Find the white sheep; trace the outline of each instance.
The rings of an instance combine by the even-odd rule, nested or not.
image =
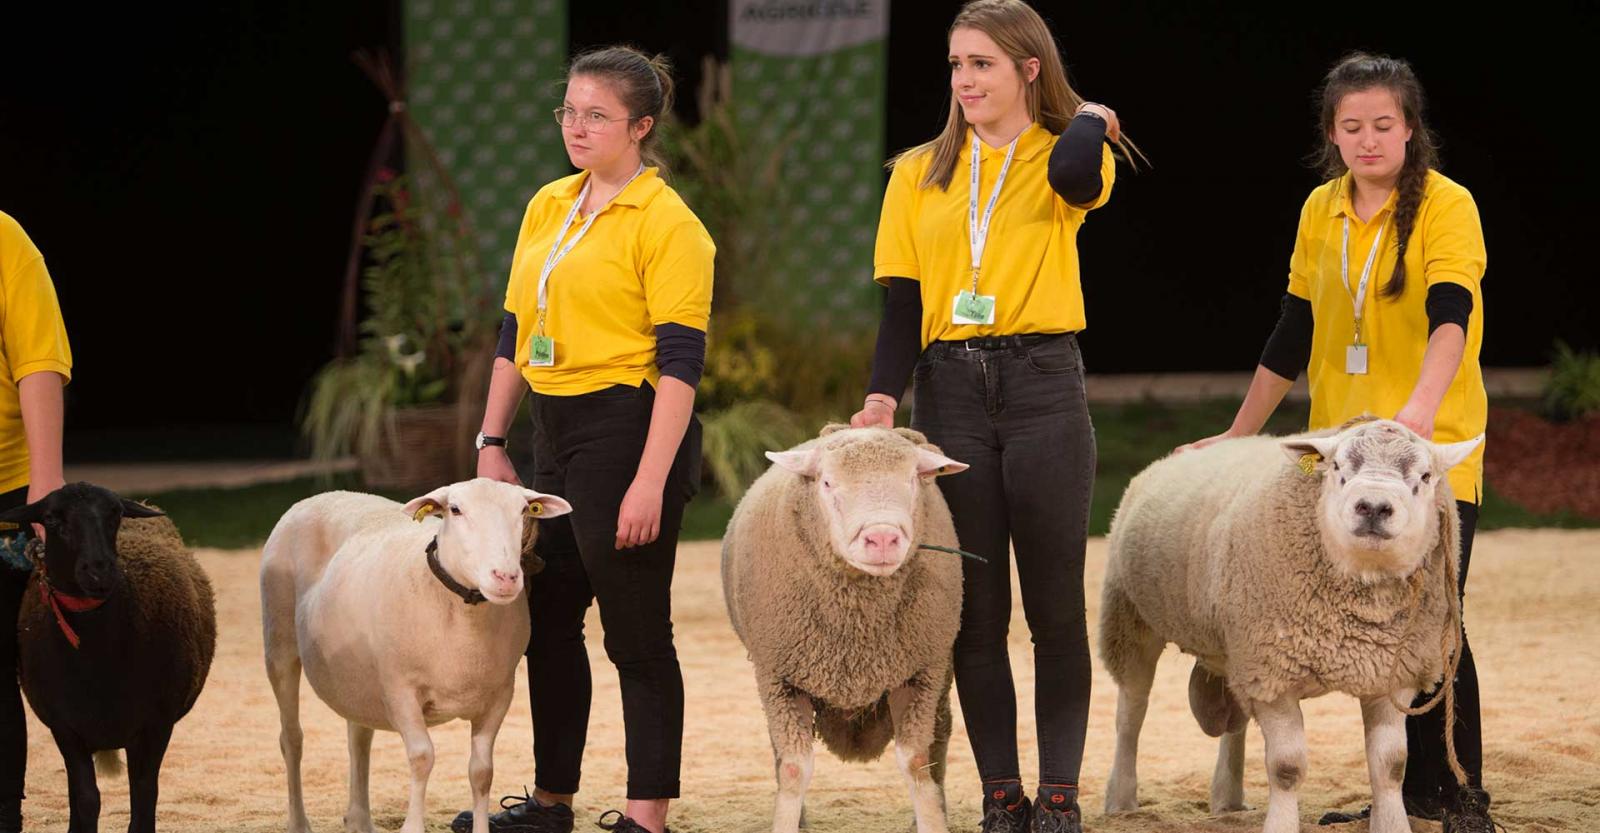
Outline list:
[[[301,786],[302,733],[298,705],[301,668],[319,697],[347,721],[351,779],[346,831],[373,833],[367,788],[371,740],[375,729],[399,732],[407,750],[411,771],[410,799],[402,833],[423,833],[425,788],[435,756],[427,728],[459,717],[471,722],[470,782],[473,795],[473,833],[486,833],[493,742],[513,696],[515,670],[529,639],[530,619],[523,593],[524,516],[553,517],[572,511],[565,499],[482,478],[441,487],[404,505],[373,495],[332,491],[296,503],[278,522],[264,548],[260,572],[266,665],[280,709],[281,748],[287,767],[290,833],[309,833]]]
[[[1434,445],[1394,421],[1370,419],[1331,431],[1278,439],[1261,437],[1227,441],[1160,460],[1131,481],[1113,521],[1101,613],[1100,656],[1119,687],[1116,758],[1107,785],[1107,812],[1136,809],[1136,749],[1156,663],[1169,641],[1198,658],[1190,683],[1191,708],[1208,735],[1223,735],[1211,791],[1212,812],[1242,809],[1243,736],[1248,716],[1257,719],[1265,738],[1269,789],[1266,833],[1299,831],[1297,788],[1307,769],[1300,700],[1338,690],[1361,701],[1373,798],[1370,829],[1375,833],[1409,831],[1399,791],[1406,758],[1404,715],[1398,706],[1440,680],[1455,634],[1455,576],[1460,554],[1457,512],[1446,474],[1482,440]]]
[[[829,426],[820,437],[788,451],[767,453],[776,465],[758,479],[736,508],[723,543],[723,581],[730,617],[751,658],[774,749],[778,789],[773,827],[774,833],[794,833],[802,823],[804,794],[813,772],[813,731],[831,751],[846,760],[873,761],[894,738],[899,766],[910,788],[918,833],[944,832],[943,766],[951,724],[949,703],[953,645],[959,627],[963,571],[957,555],[914,551],[921,545],[958,546],[949,510],[932,478],[968,468],[944,456],[917,431]]]

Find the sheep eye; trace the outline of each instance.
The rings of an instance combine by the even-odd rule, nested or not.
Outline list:
[[[449,509],[452,515],[457,516],[463,515],[460,509],[457,505],[450,505]]]
[[[1338,462],[1334,460],[1332,467],[1334,471],[1340,471],[1340,466]]]
[[[1342,476],[1341,476],[1339,480],[1340,486],[1345,485],[1347,479]]]
[[[1421,476],[1421,482],[1426,483],[1430,482],[1431,478],[1431,472],[1424,472]]]
[[[824,479],[822,482],[823,487],[827,489],[832,489],[833,485],[830,480]]]

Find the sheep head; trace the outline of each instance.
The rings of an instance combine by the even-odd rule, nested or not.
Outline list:
[[[572,506],[564,499],[484,477],[443,486],[404,505],[406,514],[419,521],[434,513],[442,519],[437,538],[439,563],[463,585],[479,591],[490,604],[510,604],[518,599],[524,586],[522,563],[525,518],[545,519],[572,512]]]
[[[804,479],[820,516],[824,519],[834,554],[849,567],[871,576],[891,576],[905,563],[916,538],[915,519],[921,488],[933,488],[932,477],[964,471],[969,466],[948,458],[914,432],[881,428],[839,429],[830,427],[816,443],[796,450],[766,453],[771,461]]]
[[[122,519],[164,516],[160,510],[121,497],[102,487],[80,482],[63,486],[35,502],[0,514],[0,522],[19,524],[39,524],[45,531],[44,564],[51,586],[70,595],[102,600],[110,595],[121,581],[121,570],[117,561],[116,538]]]
[[[1285,438],[1280,445],[1291,460],[1304,461],[1312,476],[1322,478],[1317,516],[1324,547],[1332,561],[1347,573],[1369,581],[1410,575],[1431,551],[1439,534],[1439,493],[1450,469],[1470,456],[1483,437],[1450,444],[1432,443],[1393,420],[1370,420],[1352,424],[1329,436]]]

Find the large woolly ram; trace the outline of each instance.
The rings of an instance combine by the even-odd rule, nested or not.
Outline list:
[[[723,544],[723,579],[730,617],[751,658],[774,749],[778,788],[773,831],[795,833],[802,821],[804,794],[813,770],[812,743],[814,729],[826,747],[845,760],[864,761],[876,758],[893,738],[900,768],[910,788],[918,833],[944,832],[943,766],[951,724],[949,703],[953,643],[960,625],[962,566],[951,554],[913,552],[922,545],[957,547],[953,521],[933,477],[965,470],[913,431],[831,426],[820,437],[788,451],[767,454],[777,464],[757,480],[736,509]]]
[[[1362,704],[1372,795],[1372,833],[1409,831],[1399,792],[1406,758],[1403,705],[1440,680],[1458,628],[1455,586],[1459,559],[1459,523],[1446,472],[1473,451],[1479,439],[1444,446],[1427,442],[1396,422],[1375,419],[1334,431],[1279,439],[1263,437],[1227,441],[1160,460],[1131,481],[1112,525],[1100,627],[1101,656],[1119,687],[1116,759],[1107,786],[1107,811],[1136,808],[1136,749],[1156,663],[1169,641],[1198,659],[1190,684],[1191,707],[1207,734],[1223,736],[1212,787],[1212,812],[1242,809],[1243,736],[1248,717],[1256,718],[1265,738],[1270,792],[1265,831],[1299,831],[1297,788],[1305,774],[1307,760],[1299,700],[1336,691],[1354,695]]]

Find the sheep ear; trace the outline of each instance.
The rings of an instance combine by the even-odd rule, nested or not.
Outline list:
[[[1445,444],[1429,443],[1441,469],[1447,471],[1467,459],[1484,440],[1484,435],[1481,434],[1474,438],[1460,442]]]
[[[419,522],[429,515],[442,510],[446,504],[449,485],[434,490],[427,494],[413,499],[404,505],[403,511],[414,520]]]
[[[524,489],[523,493],[527,503],[525,514],[530,517],[545,519],[551,518],[571,513],[573,509],[569,502],[558,496],[545,494],[529,489]]]
[[[806,449],[779,452],[769,451],[764,455],[775,464],[803,477],[812,478],[817,476],[820,453],[817,449]]]
[[[125,498],[121,500],[124,518],[139,518],[164,517],[165,513],[158,508],[145,505]]]
[[[42,523],[44,499],[33,503],[15,507],[0,513],[0,531],[7,531],[20,528],[28,524]]]
[[[1281,440],[1279,444],[1281,449],[1290,460],[1299,463],[1307,454],[1314,454],[1319,456],[1324,460],[1331,460],[1338,445],[1338,436],[1329,436],[1327,437],[1298,437]]]
[[[964,471],[969,468],[968,464],[962,463],[925,448],[918,448],[918,474],[922,476],[933,476],[953,474]]]

